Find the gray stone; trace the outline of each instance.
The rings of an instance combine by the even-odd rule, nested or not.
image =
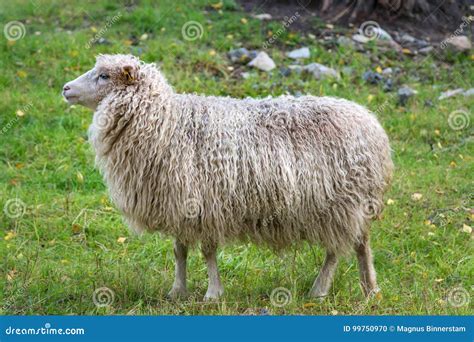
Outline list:
[[[305,59],[310,57],[310,51],[308,47],[302,47],[302,48],[294,50],[288,53],[287,54],[288,57],[294,59]]]
[[[382,75],[376,72],[368,71],[364,73],[362,77],[364,81],[365,81],[370,84],[378,84],[381,80],[382,82],[383,78]]]
[[[462,94],[466,97],[473,96],[474,94],[474,88],[471,88],[467,90]]]
[[[464,93],[464,89],[460,88],[456,88],[458,89],[451,90],[445,91],[447,92],[442,92],[438,98],[438,100],[442,100],[448,98]]]
[[[303,67],[300,65],[289,65],[288,68],[293,72],[299,74],[303,71]]]
[[[352,36],[352,40],[354,40],[356,42],[364,44],[368,43],[370,40],[369,38],[363,35],[359,34],[356,34]]]
[[[266,13],[262,13],[262,14],[255,15],[254,18],[261,20],[271,20],[272,18],[271,14]]]
[[[253,51],[250,51],[245,48],[240,48],[229,51],[228,55],[232,63],[240,63],[244,64],[255,58],[257,55],[257,51],[251,50]]]
[[[338,72],[334,69],[325,66],[318,63],[312,63],[303,67],[303,71],[310,73],[317,79],[332,78],[334,78],[339,79],[340,77]]]
[[[451,50],[455,52],[464,52],[468,51],[472,48],[472,44],[470,40],[467,36],[453,36],[455,37],[450,37],[441,43],[443,47],[443,43]]]
[[[354,41],[349,38],[345,36],[339,36],[337,40],[337,42],[339,46],[354,47]]]
[[[413,43],[417,40],[416,38],[408,34],[403,34],[400,39],[400,41],[402,44]]]
[[[417,92],[411,88],[407,86],[402,86],[404,87],[399,88],[397,92],[398,98],[398,103],[403,106],[407,104],[408,99],[415,95]]]
[[[427,55],[434,49],[432,46],[429,46],[422,48],[419,50],[418,51],[420,54]]]
[[[276,66],[273,60],[269,57],[267,53],[262,51],[257,54],[257,55],[248,65],[264,71],[270,71],[276,67]]]
[[[383,86],[383,90],[386,92],[389,92],[393,90],[393,83],[392,79],[387,79],[384,84]]]

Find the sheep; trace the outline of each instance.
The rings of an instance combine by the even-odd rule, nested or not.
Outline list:
[[[358,258],[361,287],[366,296],[373,295],[378,290],[369,239],[369,224],[383,210],[383,195],[392,180],[393,166],[388,137],[374,115],[362,106],[344,99],[311,96],[244,99],[176,93],[155,64],[148,64],[131,55],[98,55],[94,69],[64,85],[63,96],[69,104],[80,104],[95,110],[89,132],[89,140],[96,154],[96,164],[102,173],[112,199],[133,232],[158,232],[174,237],[175,277],[169,296],[173,298],[186,295],[186,263],[188,248],[199,244],[207,264],[208,286],[204,300],[216,299],[224,295],[217,264],[216,252],[218,247],[236,241],[251,241],[278,251],[303,242],[322,245],[326,251],[325,261],[309,293],[313,297],[324,297],[328,295],[339,258],[355,250]]]

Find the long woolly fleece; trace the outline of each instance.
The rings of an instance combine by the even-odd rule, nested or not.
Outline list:
[[[110,68],[111,63],[133,65],[137,70],[137,80],[132,84],[118,84],[97,108],[89,133],[97,157],[96,161],[104,176],[112,199],[123,214],[130,227],[137,232],[160,231],[173,236],[185,244],[222,244],[239,239],[249,239],[277,250],[301,241],[320,243],[328,250],[340,255],[351,251],[367,230],[370,222],[383,208],[383,195],[391,179],[393,168],[388,138],[375,116],[361,106],[346,100],[327,97],[304,96],[297,98],[287,96],[267,99],[238,99],[175,93],[155,65],[143,63],[131,56],[103,57],[96,62]]]

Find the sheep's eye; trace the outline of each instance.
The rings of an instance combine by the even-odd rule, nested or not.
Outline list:
[[[106,74],[103,73],[99,75],[99,79],[100,78],[104,80],[106,80],[110,77]]]

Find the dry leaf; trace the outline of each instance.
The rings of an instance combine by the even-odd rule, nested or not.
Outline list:
[[[20,109],[16,111],[16,114],[18,117],[22,117],[26,114],[21,110]]]
[[[123,244],[125,242],[127,238],[125,237],[119,237],[117,240],[118,243]]]
[[[414,201],[418,201],[422,199],[423,195],[420,193],[414,193],[411,195],[411,199]]]
[[[7,274],[7,281],[12,282],[16,275],[17,275],[17,271],[14,269],[12,270],[10,270]]]
[[[317,304],[312,302],[307,303],[303,304],[303,308],[309,308],[317,306]]]
[[[72,230],[73,234],[78,234],[82,232],[82,227],[78,224],[73,224],[72,226]]]
[[[463,224],[462,231],[466,233],[471,234],[472,232],[472,227],[468,226],[470,225]]]
[[[17,72],[17,76],[21,78],[25,78],[27,77],[27,73],[26,72],[22,70],[18,70]]]
[[[77,171],[76,176],[79,183],[83,183],[84,182],[84,178],[81,172],[79,171]]]
[[[15,231],[11,230],[5,235],[4,240],[6,240],[7,241],[12,239],[17,235]]]
[[[209,5],[216,10],[218,10],[222,9],[223,5],[223,3],[221,0],[220,2],[213,4]]]
[[[391,205],[395,204],[395,201],[394,200],[389,198],[387,201],[387,205]]]

